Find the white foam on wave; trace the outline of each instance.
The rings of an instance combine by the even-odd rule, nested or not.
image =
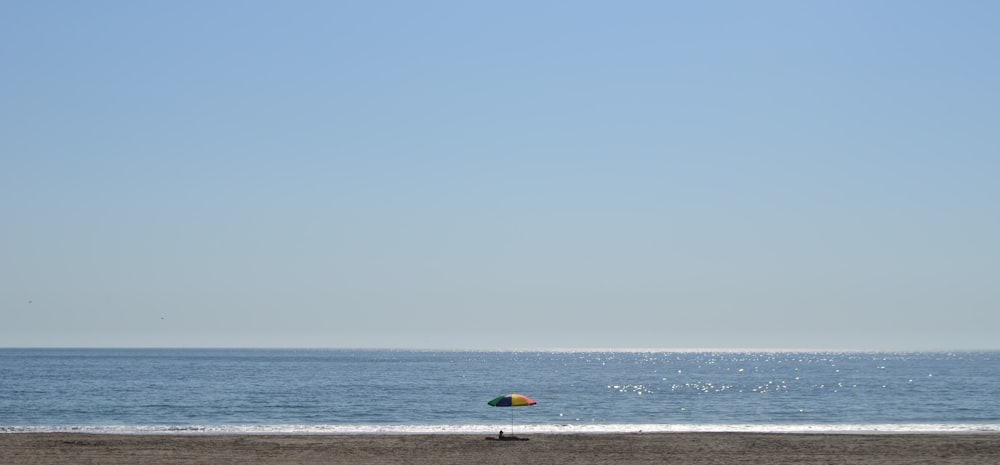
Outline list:
[[[589,424],[581,425],[559,424],[555,425],[516,425],[514,431],[519,434],[569,434],[576,433],[597,434],[620,433],[675,433],[708,432],[848,434],[922,434],[943,433],[966,434],[1000,434],[1000,424]],[[130,425],[30,426],[0,426],[0,433],[50,433],[57,432],[103,434],[208,434],[425,434],[494,434],[498,429],[498,425],[284,425]]]

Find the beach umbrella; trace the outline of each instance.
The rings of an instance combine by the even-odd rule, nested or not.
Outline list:
[[[488,402],[488,405],[496,407],[517,407],[535,405],[536,401],[524,395],[512,393],[504,396],[497,397]],[[511,435],[513,435],[514,425],[513,410],[511,410]]]

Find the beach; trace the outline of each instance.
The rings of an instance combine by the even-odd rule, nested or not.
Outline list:
[[[5,465],[118,464],[328,464],[410,464],[414,465],[463,464],[491,465],[496,464],[684,464],[697,465],[720,464],[991,464],[1000,463],[1000,434],[807,434],[735,433],[532,434],[528,441],[492,441],[481,435],[103,435],[67,433],[0,433],[0,456]]]

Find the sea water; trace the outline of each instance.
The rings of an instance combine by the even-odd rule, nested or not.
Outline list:
[[[643,352],[564,351],[520,352],[451,352],[367,350],[161,349],[0,349],[0,432],[70,431],[115,433],[493,433],[501,429],[523,433],[674,431],[848,432],[1000,432],[1000,353]],[[499,409],[486,404],[493,397],[514,392],[533,397],[537,406]]]

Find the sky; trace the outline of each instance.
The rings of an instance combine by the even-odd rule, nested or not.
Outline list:
[[[490,349],[569,348],[893,350],[997,350],[1000,324],[1000,3],[988,1],[721,1],[527,2],[409,1],[74,1],[0,1],[0,347],[236,347]]]

